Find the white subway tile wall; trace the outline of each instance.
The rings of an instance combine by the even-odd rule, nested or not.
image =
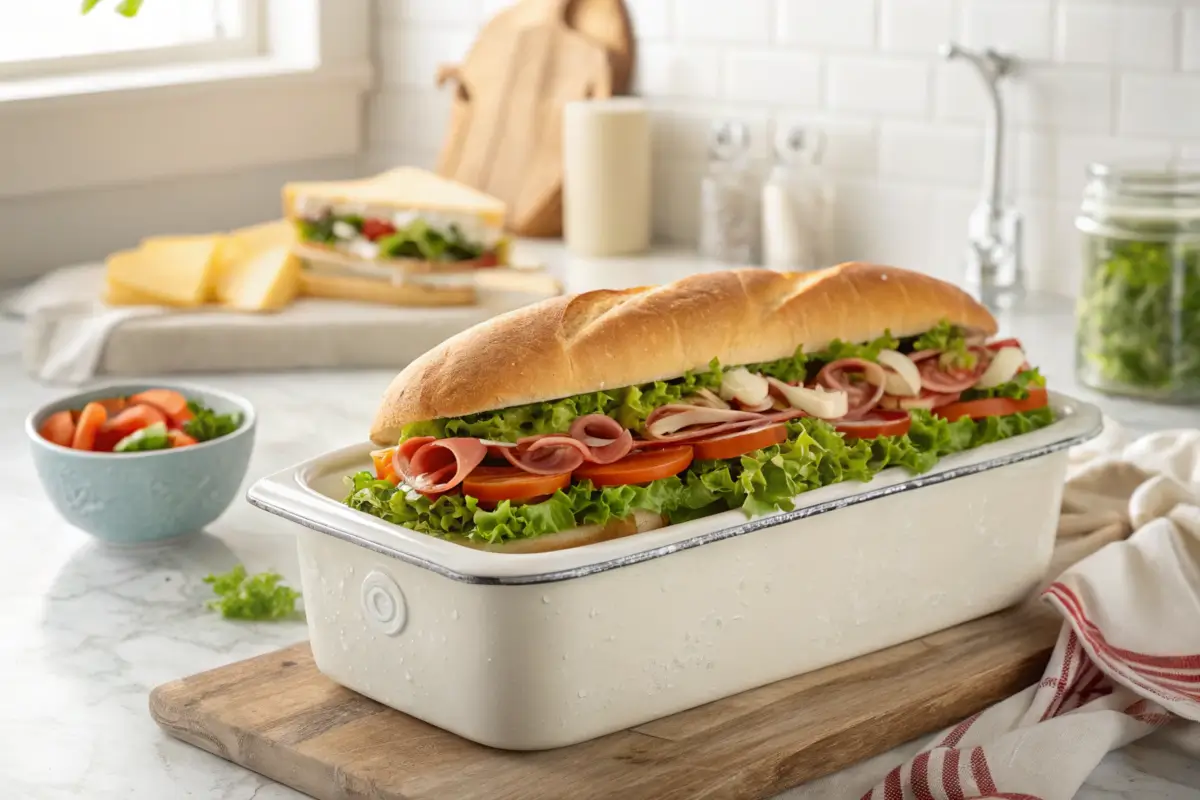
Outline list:
[[[1024,62],[1005,90],[1008,110],[1006,191],[1025,216],[1025,257],[1033,287],[1074,295],[1077,289],[1080,249],[1073,222],[1088,163],[1103,159],[1200,160],[1200,0],[625,0],[638,36],[634,91],[649,99],[654,117],[654,229],[665,242],[693,242],[697,234],[697,186],[704,169],[709,126],[719,119],[739,119],[748,125],[758,169],[765,170],[777,130],[799,124],[825,133],[824,159],[837,183],[836,258],[884,260],[952,279],[960,277],[967,217],[980,197],[986,105],[982,84],[966,64],[942,62],[936,48],[947,39],[1011,51]],[[437,66],[463,58],[480,27],[509,0],[377,0],[377,52],[382,74],[369,113],[371,165],[434,164],[450,106],[450,92],[433,86]]]

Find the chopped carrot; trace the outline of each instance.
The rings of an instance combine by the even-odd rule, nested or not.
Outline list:
[[[375,471],[376,478],[380,480],[388,480],[394,483],[399,484],[399,479],[395,472],[393,459],[395,451],[395,447],[373,451],[371,455]]]
[[[169,429],[168,434],[172,448],[176,448],[189,446],[198,444],[197,440],[181,430],[177,429]]]
[[[49,416],[39,430],[40,435],[45,439],[51,442],[64,447],[71,447],[73,442],[76,428],[75,418],[71,411],[59,411]]]
[[[170,421],[173,426],[180,427],[193,416],[187,405],[187,399],[180,393],[172,390],[159,388],[147,390],[136,394],[129,398],[130,404],[143,404],[152,406],[162,411]]]
[[[104,423],[96,437],[94,448],[98,451],[111,452],[118,442],[130,434],[156,423],[167,423],[166,415],[155,406],[143,404],[129,406],[118,414]]]
[[[107,420],[107,412],[102,404],[97,402],[90,402],[83,408],[78,420],[71,445],[73,449],[88,450],[93,450],[98,433]]]
[[[128,400],[123,397],[114,397],[102,399],[95,401],[104,406],[110,418],[114,416],[126,408],[128,404]]]

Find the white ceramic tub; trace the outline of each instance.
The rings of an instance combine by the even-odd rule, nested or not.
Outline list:
[[[252,504],[299,523],[299,555],[312,649],[319,669],[337,683],[476,742],[504,749],[547,749],[575,743],[912,639],[997,611],[1022,599],[1042,579],[1053,549],[1068,448],[1098,433],[1102,420],[1094,407],[1060,396],[1051,396],[1060,419],[1048,428],[944,459],[931,473],[915,477],[901,470],[886,470],[868,484],[846,483],[803,494],[795,511],[748,519],[738,510],[648,533],[560,552],[518,555],[477,551],[395,526],[343,506],[343,476],[369,466],[367,444],[331,453],[259,481],[249,492]]]

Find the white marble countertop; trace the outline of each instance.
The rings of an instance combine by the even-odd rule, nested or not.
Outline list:
[[[274,568],[298,585],[292,525],[238,501],[208,530],[181,544],[124,550],[101,547],[55,515],[33,473],[21,422],[30,409],[62,393],[35,383],[20,371],[18,323],[0,319],[0,557],[5,576],[0,588],[0,682],[5,688],[0,725],[0,795],[17,800],[159,800],[186,797],[204,800],[284,800],[303,795],[161,734],[147,713],[147,692],[160,683],[278,648],[305,639],[304,623],[244,624],[225,621],[202,608],[209,591],[200,578],[242,562],[252,571]],[[361,440],[391,371],[195,376],[195,380],[245,395],[259,410],[260,430],[246,483],[322,451]],[[1177,800],[1200,797],[1200,776],[1195,765],[1169,753],[1134,746],[1108,756],[1079,797]],[[1033,298],[1022,311],[1004,316],[1004,328],[1021,336],[1055,388],[1094,400],[1096,396],[1079,390],[1071,376],[1071,304],[1059,298]],[[563,270],[569,290],[654,283],[694,268],[690,259],[671,253],[647,259],[568,260],[553,246],[543,246],[542,255]],[[1138,430],[1200,425],[1200,410],[1101,399],[1105,411],[1125,425]]]

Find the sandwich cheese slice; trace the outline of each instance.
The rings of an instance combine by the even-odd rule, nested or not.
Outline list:
[[[494,318],[449,339],[402,370],[387,390],[372,427],[374,469],[349,476],[348,505],[401,526],[468,546],[516,554],[584,545],[738,508],[750,516],[790,510],[801,492],[844,481],[867,481],[888,466],[925,472],[941,457],[1044,427],[1054,421],[1043,379],[1015,339],[993,341],[998,324],[986,309],[954,285],[898,268],[852,263],[813,273],[783,273],[751,268],[700,274],[663,286],[557,297]]]
[[[340,255],[339,263],[363,262],[403,267],[416,273],[506,265],[508,244],[503,230],[506,210],[504,202],[471,188],[420,169],[403,167],[364,180],[291,183],[284,187],[284,215],[296,225],[301,251]]]

